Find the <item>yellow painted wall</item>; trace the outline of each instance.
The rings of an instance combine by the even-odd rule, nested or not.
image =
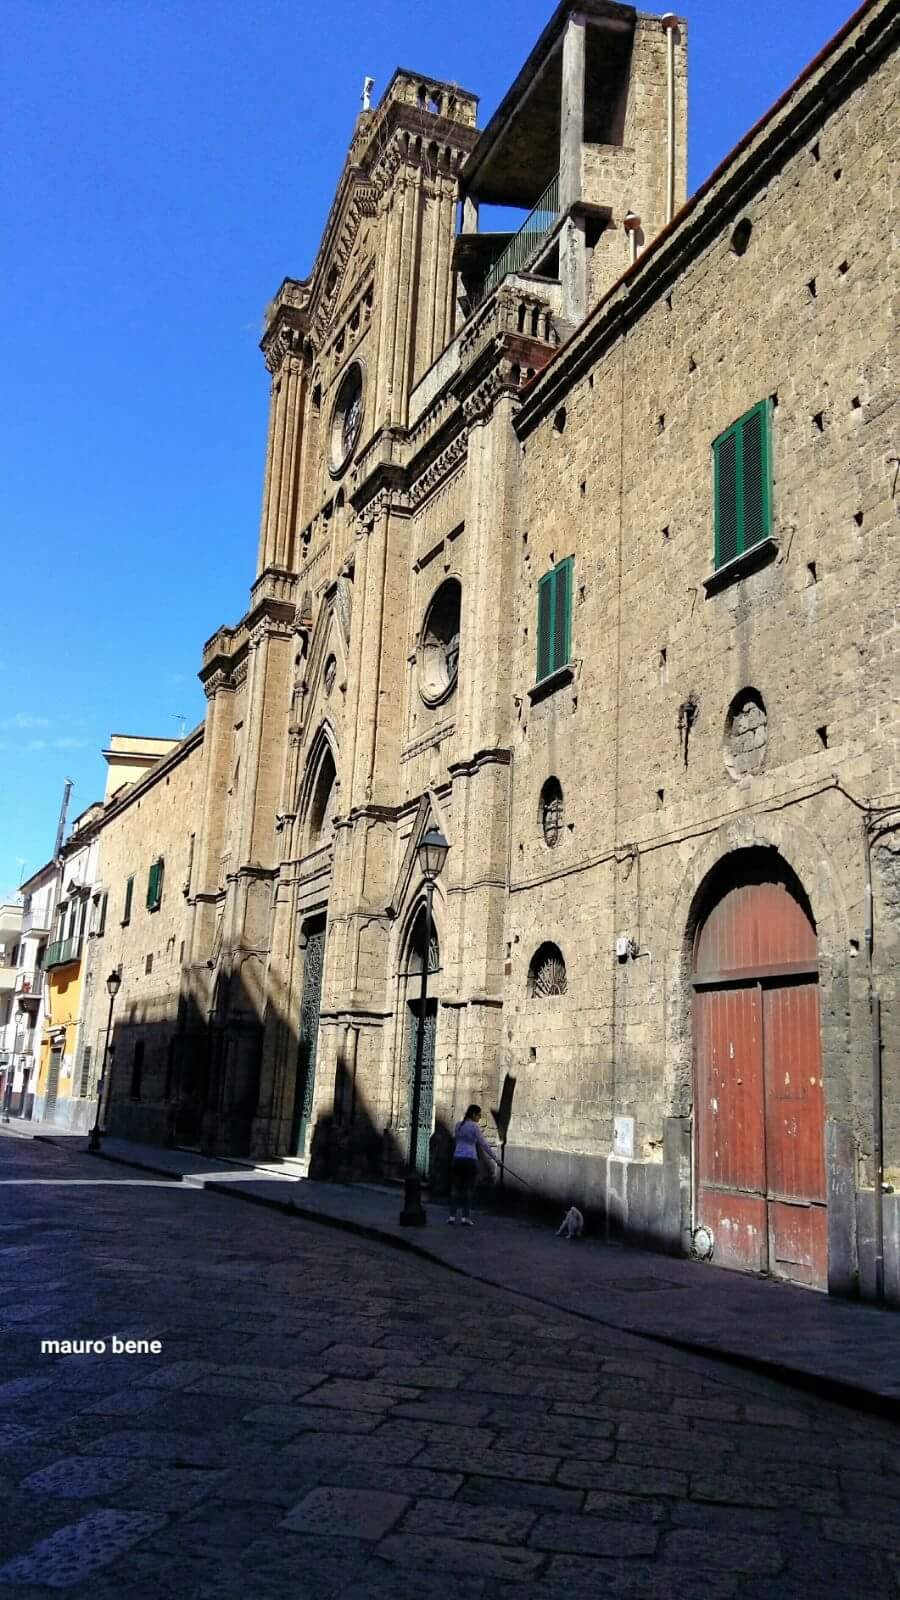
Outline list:
[[[49,1006],[49,1015],[45,1017],[37,1091],[38,1096],[46,1092],[51,1047],[50,1033],[53,1028],[66,1027],[64,1057],[70,1070],[68,1076],[60,1075],[58,1099],[70,1097],[73,1092],[76,1034],[81,988],[81,961],[52,969],[47,975]]]

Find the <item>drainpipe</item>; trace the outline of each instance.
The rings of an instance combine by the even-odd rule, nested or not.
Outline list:
[[[883,1171],[884,1167],[883,1128],[883,1096],[880,998],[875,989],[873,957],[874,949],[874,915],[870,840],[869,835],[870,817],[867,811],[862,818],[865,867],[865,940],[871,1024],[872,1070],[873,1175],[874,1189],[873,1207],[875,1298],[880,1304],[884,1299]]]
[[[666,180],[666,223],[670,222],[674,214],[675,180],[675,102],[674,79],[674,53],[675,31],[678,26],[678,17],[673,13],[665,13],[660,20],[661,24],[667,35],[667,157]]]
[[[623,220],[623,227],[629,237],[630,259],[630,264],[634,264],[637,258],[638,235],[641,221],[640,216],[629,209]]]

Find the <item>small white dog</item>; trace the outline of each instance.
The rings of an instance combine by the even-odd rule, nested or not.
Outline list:
[[[560,1227],[557,1231],[557,1237],[563,1237],[568,1240],[578,1239],[582,1237],[584,1229],[584,1217],[578,1208],[573,1205],[566,1214]]]

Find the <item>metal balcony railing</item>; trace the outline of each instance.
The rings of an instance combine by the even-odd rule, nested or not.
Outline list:
[[[553,228],[559,216],[559,173],[557,173],[535,205],[517,232],[505,247],[487,274],[484,283],[481,300],[485,299],[501,281],[507,273],[522,271],[526,265]]]
[[[31,1002],[38,1003],[44,987],[44,971],[40,968],[36,968],[17,975],[16,1001],[26,1003]]]
[[[81,936],[75,936],[67,939],[55,941],[47,946],[43,962],[44,970],[48,971],[52,968],[79,960],[83,942]]]

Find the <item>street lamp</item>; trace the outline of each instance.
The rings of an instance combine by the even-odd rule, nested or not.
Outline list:
[[[428,971],[432,929],[432,907],[434,884],[441,872],[450,847],[447,840],[436,826],[432,825],[423,836],[417,850],[418,861],[426,886],[423,953],[419,1012],[417,1026],[408,1158],[404,1192],[404,1202],[399,1221],[401,1226],[425,1226],[427,1219],[421,1198],[421,1185],[417,1169],[416,1150],[421,1096],[421,1081],[425,1038]]]
[[[106,986],[110,999],[102,1065],[94,1123],[90,1133],[88,1151],[92,1153],[99,1153],[101,1148],[101,1133],[100,1124],[110,1047],[109,1043],[114,1003],[122,982],[120,970],[113,969],[106,980]]]

